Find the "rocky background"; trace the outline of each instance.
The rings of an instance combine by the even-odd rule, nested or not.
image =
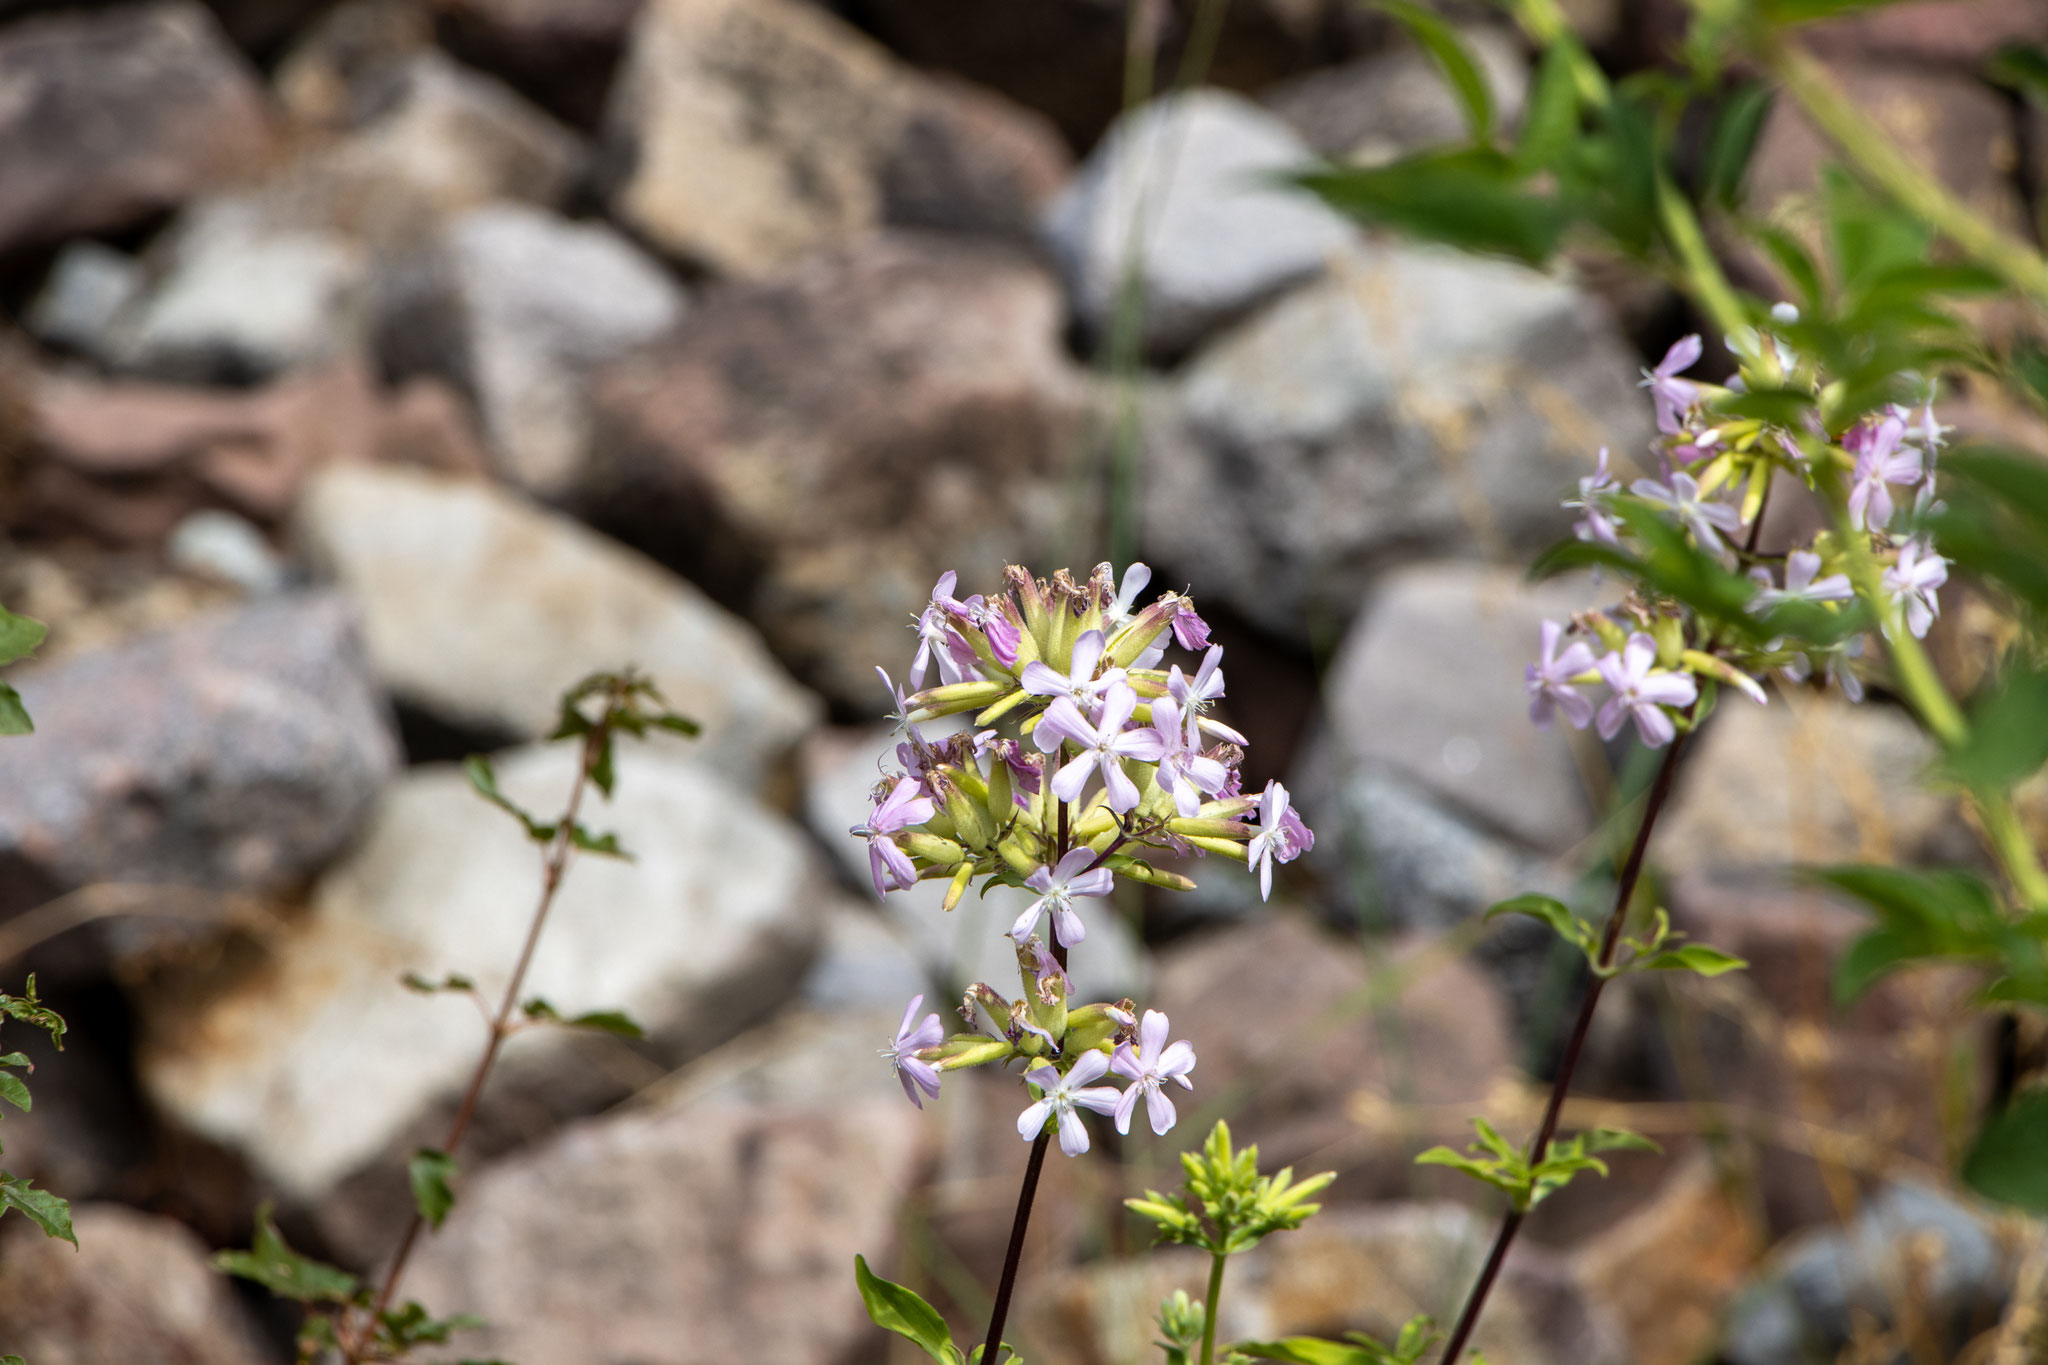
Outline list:
[[[33,970],[74,1029],[62,1056],[36,1050],[35,1113],[7,1119],[8,1164],[74,1200],[81,1251],[0,1224],[0,1347],[43,1365],[242,1365],[286,1359],[291,1317],[207,1269],[268,1197],[301,1248],[365,1270],[387,1255],[405,1216],[404,1153],[438,1136],[481,1040],[468,1005],[399,988],[406,970],[503,981],[534,893],[534,857],[452,761],[494,750],[508,791],[545,811],[567,790],[570,755],[541,746],[557,692],[590,669],[637,662],[706,730],[625,754],[609,826],[639,859],[574,867],[530,984],[562,1009],[625,1008],[651,1037],[521,1036],[492,1084],[454,1215],[407,1284],[436,1309],[490,1319],[463,1351],[542,1365],[872,1364],[905,1358],[863,1320],[849,1271],[859,1250],[973,1326],[986,1311],[1022,1161],[1014,1081],[964,1076],[920,1116],[875,1059],[908,996],[1003,970],[999,910],[913,893],[874,905],[853,839],[881,745],[874,663],[904,667],[911,615],[947,567],[974,591],[1013,558],[1047,569],[1100,559],[1112,466],[1157,582],[1189,586],[1227,645],[1233,719],[1254,738],[1251,777],[1287,779],[1323,838],[1265,908],[1236,868],[1097,917],[1075,971],[1087,994],[1140,993],[1198,1044],[1197,1090],[1170,1140],[1098,1134],[1107,1159],[1053,1163],[1032,1226],[1018,1336],[1034,1365],[1150,1360],[1152,1306],[1200,1268],[1145,1249],[1119,1198],[1178,1177],[1172,1155],[1224,1115],[1275,1164],[1340,1171],[1327,1213],[1233,1269],[1225,1336],[1389,1329],[1416,1311],[1455,1312],[1493,1215],[1471,1186],[1409,1160],[1481,1111],[1525,1131],[1578,981],[1542,933],[1480,927],[1474,912],[1506,892],[1575,886],[1625,750],[1528,728],[1518,678],[1542,617],[1590,600],[1587,583],[1527,586],[1517,565],[1566,528],[1555,503],[1603,444],[1633,454],[1650,432],[1636,369],[1695,323],[1661,286],[1589,257],[1559,277],[1379,239],[1268,183],[1316,157],[1374,160],[1461,136],[1457,109],[1426,61],[1377,16],[1336,0],[1236,0],[1204,82],[1121,115],[1126,15],[1118,0],[191,0],[80,7],[0,3],[0,600],[53,626],[40,662],[15,674],[39,731],[0,746],[0,982]],[[2025,1233],[1963,1200],[1944,1175],[1993,1053],[1953,980],[1900,979],[1846,1014],[1830,1004],[1829,967],[1860,919],[1782,877],[1792,863],[1973,855],[1956,812],[1914,786],[1930,748],[1894,707],[1809,694],[1727,709],[1695,752],[1659,844],[1664,896],[1680,926],[1754,964],[1720,981],[1636,982],[1608,999],[1572,1122],[1623,1122],[1664,1142],[1543,1206],[1477,1344],[1515,1365],[1948,1361],[1997,1319]],[[1995,217],[2034,222],[2048,133],[1977,75],[1997,43],[2048,37],[2042,0],[1946,0],[1840,20],[1812,41],[1909,150]],[[1576,0],[1574,22],[1615,71],[1656,64],[1684,18],[1677,0]],[[1770,116],[1752,184],[1793,213],[1824,151],[1783,109]],[[1527,52],[1479,6],[1461,10],[1510,120],[1528,82]],[[1104,359],[1129,261],[1144,284],[1139,373],[1113,377]],[[1157,4],[1161,84],[1186,57],[1193,6]],[[1967,675],[1977,620],[1960,593],[1943,619],[1942,658]],[[1958,403],[1948,420],[1997,426],[2009,415]]]

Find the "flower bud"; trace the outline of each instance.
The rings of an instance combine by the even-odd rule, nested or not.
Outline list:
[[[901,844],[912,856],[937,866],[952,867],[962,862],[966,855],[961,845],[948,838],[918,831],[910,831],[900,836]]]
[[[1122,1036],[1134,1036],[1137,1023],[1134,1004],[1127,1000],[1115,1004],[1099,1003],[1088,1005],[1069,1011],[1066,1018],[1065,1049],[1071,1055],[1109,1045]]]
[[[961,1070],[1006,1061],[1016,1055],[1016,1049],[1005,1039],[993,1039],[977,1034],[962,1034],[953,1036],[936,1048],[926,1049],[917,1054],[923,1060],[930,1062],[940,1071]]]
[[[1664,668],[1676,668],[1685,650],[1684,623],[1678,616],[1658,616],[1651,624],[1651,634],[1657,645],[1657,663]]]
[[[975,866],[973,862],[962,862],[950,882],[942,904],[942,909],[950,913],[955,908],[969,886],[974,874]]]

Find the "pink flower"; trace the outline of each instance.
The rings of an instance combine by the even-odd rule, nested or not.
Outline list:
[[[907,776],[900,779],[884,798],[873,808],[867,824],[850,827],[849,833],[868,839],[873,882],[878,896],[885,896],[889,890],[907,888],[917,880],[916,868],[894,839],[896,832],[931,821],[936,811],[935,803],[928,797],[921,795],[918,781]]]
[[[1689,706],[1697,697],[1697,687],[1690,675],[1652,668],[1658,651],[1654,640],[1643,632],[1632,634],[1623,650],[1609,653],[1598,661],[1598,671],[1613,693],[1598,712],[1597,730],[1603,740],[1613,738],[1631,717],[1644,744],[1655,749],[1672,741],[1676,729],[1664,706]]]
[[[1073,904],[1076,897],[1100,897],[1110,895],[1115,878],[1110,868],[1095,866],[1097,855],[1085,846],[1068,851],[1054,868],[1041,866],[1026,878],[1026,885],[1042,894],[1017,918],[1009,935],[1019,944],[1027,943],[1044,913],[1050,910],[1055,938],[1064,947],[1073,948],[1085,939],[1085,927]]]
[[[1173,1127],[1177,1118],[1175,1107],[1161,1087],[1169,1079],[1186,1089],[1193,1089],[1188,1074],[1197,1063],[1192,1045],[1183,1039],[1167,1043],[1170,1026],[1166,1014],[1147,1009],[1139,1029],[1139,1044],[1134,1053],[1128,1043],[1117,1046],[1109,1067],[1134,1082],[1123,1091],[1114,1109],[1118,1133],[1128,1134],[1134,1108],[1141,1094],[1146,1102],[1150,1124],[1156,1135],[1163,1135]]]
[[[1540,629],[1540,660],[1525,667],[1525,689],[1531,697],[1530,718],[1540,728],[1549,729],[1554,710],[1561,711],[1574,729],[1584,729],[1593,717],[1593,704],[1573,686],[1572,679],[1595,669],[1595,656],[1586,642],[1574,641],[1559,655],[1556,647],[1565,629],[1556,622],[1544,620]]]
[[[1126,758],[1150,763],[1162,757],[1163,747],[1156,732],[1148,728],[1124,730],[1137,705],[1136,693],[1120,679],[1106,691],[1098,724],[1089,724],[1069,697],[1058,697],[1041,717],[1033,733],[1033,741],[1042,752],[1053,753],[1064,741],[1074,744],[1081,752],[1064,764],[1052,778],[1052,791],[1060,801],[1071,802],[1079,799],[1092,766],[1101,772],[1111,809],[1120,814],[1135,808],[1141,796],[1122,764]]]
[[[889,1059],[906,1095],[916,1107],[923,1108],[919,1090],[935,1099],[941,1087],[939,1073],[933,1065],[913,1055],[919,1050],[936,1046],[944,1040],[939,1015],[931,1013],[913,1027],[913,1021],[925,997],[919,993],[909,1004],[891,1047],[882,1050],[881,1055]]]
[[[1258,869],[1263,900],[1269,899],[1273,862],[1289,862],[1314,842],[1311,834],[1304,842],[1299,833],[1289,830],[1287,818],[1290,813],[1289,796],[1284,785],[1270,780],[1260,799],[1259,831],[1247,846],[1248,863]],[[1300,825],[1300,832],[1306,833],[1306,825]]]
[[[1945,584],[1948,574],[1948,562],[1934,552],[1926,541],[1906,541],[1900,548],[1896,563],[1883,572],[1881,585],[1893,594],[1904,609],[1908,628],[1915,638],[1923,638],[1939,613],[1938,589]]]
[[[1844,448],[1857,456],[1847,505],[1852,526],[1858,530],[1883,529],[1891,520],[1895,510],[1889,485],[1910,486],[1919,482],[1924,474],[1922,453],[1915,447],[1902,445],[1906,425],[1896,415],[1888,415],[1873,423],[1861,423],[1844,437]]]
[[[1067,1075],[1061,1076],[1052,1066],[1041,1064],[1026,1074],[1026,1080],[1041,1089],[1042,1097],[1028,1106],[1019,1116],[1018,1132],[1025,1140],[1034,1140],[1042,1133],[1049,1117],[1057,1120],[1060,1148],[1069,1158],[1086,1152],[1091,1142],[1075,1110],[1082,1107],[1100,1114],[1112,1114],[1121,1100],[1120,1092],[1111,1086],[1090,1087],[1089,1083],[1101,1078],[1109,1070],[1109,1060],[1101,1051],[1089,1050],[1076,1059]]]
[[[1650,389],[1656,412],[1656,420],[1659,430],[1667,434],[1676,434],[1682,427],[1681,417],[1698,402],[1698,387],[1694,382],[1676,377],[1701,359],[1703,348],[1700,336],[1691,334],[1674,343],[1654,370],[1644,370],[1641,386]]]

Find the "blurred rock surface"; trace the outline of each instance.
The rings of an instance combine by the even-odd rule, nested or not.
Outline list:
[[[1274,293],[1315,273],[1355,240],[1355,228],[1311,197],[1265,181],[1315,164],[1315,155],[1280,119],[1244,98],[1212,89],[1162,96],[1120,120],[1090,155],[1077,179],[1051,208],[1045,222],[1046,241],[1062,268],[1076,317],[1092,334],[1107,336],[1126,295],[1125,272],[1135,268],[1142,297],[1142,339],[1147,350],[1169,354],[1183,351],[1228,319]]]
[[[1404,46],[1297,76],[1261,92],[1260,101],[1291,126],[1317,155],[1340,163],[1375,164],[1435,147],[1466,143],[1471,135],[1463,107],[1433,60],[1418,47]],[[1479,65],[1491,96],[1497,125],[1510,130],[1518,124],[1527,95],[1529,71],[1515,40],[1496,28],[1469,27],[1460,34]]]
[[[556,727],[561,694],[591,672],[637,666],[661,688],[670,705],[704,726],[691,755],[749,791],[772,785],[776,769],[817,716],[816,700],[789,680],[748,626],[660,567],[572,521],[485,482],[391,469],[348,468],[326,471],[310,484],[295,521],[296,541],[310,560],[360,604],[366,648],[380,683],[400,699],[462,729],[541,739]]]
[[[1182,421],[1160,412],[1146,459],[1143,540],[1147,553],[1278,636],[1332,643],[1377,573],[1403,556],[1432,553],[1504,556],[1533,551],[1568,533],[1570,518],[1558,505],[1607,444],[1622,467],[1650,434],[1650,412],[1631,379],[1638,361],[1602,308],[1564,283],[1513,264],[1390,242],[1352,252],[1324,278],[1291,293],[1214,341],[1186,369],[1175,394]]]
[[[595,522],[668,563],[762,626],[774,650],[800,677],[839,704],[870,714],[886,700],[873,669],[903,670],[915,648],[909,624],[946,568],[969,584],[994,584],[1005,562],[1026,556],[1047,537],[1060,506],[1059,476],[1080,433],[1079,377],[1059,346],[1060,310],[1054,284],[1027,259],[996,247],[933,235],[892,235],[817,257],[777,279],[711,290],[669,339],[602,372],[593,395],[599,429],[583,503]]]
[[[469,1001],[406,991],[401,975],[468,974],[492,1001],[501,993],[538,892],[538,858],[515,822],[477,797],[460,771],[434,765],[414,769],[382,795],[363,836],[317,886],[309,916],[226,979],[168,986],[154,997],[140,1062],[144,1085],[165,1114],[190,1130],[238,1149],[290,1196],[307,1201],[386,1152],[434,1142],[476,1060],[481,1038]],[[797,832],[726,779],[658,740],[620,750],[615,800],[587,803],[582,819],[596,832],[615,831],[634,862],[584,856],[568,871],[524,989],[567,1014],[622,1009],[648,1030],[650,1055],[672,1065],[764,1017],[798,988],[830,896]],[[584,1043],[612,1043],[550,1029],[510,1046],[479,1120],[479,1140],[487,1151],[619,1098],[622,1074]],[[515,750],[497,765],[502,789],[545,820],[558,814],[577,767],[573,747]]]
[[[271,1358],[245,1318],[227,1280],[210,1266],[207,1246],[181,1223],[114,1204],[83,1204],[72,1210],[79,1247],[44,1238],[23,1219],[9,1219],[0,1257],[0,1343],[40,1365],[114,1365],[115,1361],[159,1365],[260,1365]]]
[[[210,11],[197,3],[171,2],[38,17],[0,31],[0,84],[9,92],[0,116],[0,254],[78,234],[125,229],[260,165],[272,150],[274,135],[264,93],[248,63],[227,43]]]
[[[101,881],[160,883],[250,892],[283,891],[321,866],[349,839],[398,764],[398,751],[345,602],[330,593],[271,598],[59,663],[10,672],[37,724],[36,733],[0,747],[0,858],[9,906]]]

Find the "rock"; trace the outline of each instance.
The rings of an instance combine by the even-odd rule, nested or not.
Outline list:
[[[863,19],[896,51],[920,67],[954,72],[1050,117],[1073,147],[1089,147],[1121,110],[1129,23],[1127,8],[1115,0],[1056,0],[1022,9],[1004,0],[874,0],[862,8]],[[1326,27],[1343,18],[1345,9],[1322,0],[1253,0],[1226,8],[1206,73],[1217,84],[1240,90],[1258,89],[1322,57]],[[1190,39],[1199,29],[1200,6],[1188,0],[1153,10],[1160,20],[1155,65],[1163,80],[1189,60]]]
[[[1928,1186],[1896,1180],[1870,1200],[1847,1229],[1816,1229],[1780,1247],[1763,1276],[1731,1309],[1720,1357],[1731,1365],[1780,1365],[1784,1362],[1835,1359],[1855,1333],[1893,1324],[1924,1343],[1932,1358],[1946,1359],[1996,1324],[2018,1260],[1987,1219]],[[1902,1322],[1900,1294],[1910,1294],[1912,1323]]]
[[[1023,232],[1051,183],[1064,175],[1064,158],[1037,122],[993,96],[922,80],[866,37],[818,7],[793,0],[651,0],[639,19],[606,116],[607,161],[615,172],[610,201],[616,217],[667,253],[730,275],[764,276],[818,249],[844,245],[887,223]]]
[[[830,1365],[875,1334],[855,1291],[850,1263],[857,1252],[885,1266],[902,1208],[923,1165],[929,1118],[908,1106],[872,1055],[872,1038],[849,1050],[834,1033],[778,1040],[785,1052],[823,1049],[821,1061],[859,1054],[859,1090],[838,1095],[843,1062],[805,1070],[802,1089],[753,1097],[718,1093],[672,1095],[570,1129],[537,1150],[500,1162],[470,1181],[443,1231],[422,1248],[406,1288],[440,1312],[474,1312],[490,1325],[463,1340],[464,1349],[526,1360],[630,1360],[648,1365],[723,1365],[740,1359]]]
[[[672,564],[762,626],[780,658],[836,702],[871,713],[883,700],[874,665],[901,670],[913,645],[908,625],[943,570],[957,569],[964,585],[994,585],[1006,560],[1020,559],[1050,532],[1060,505],[1058,479],[1081,430],[1080,380],[1060,346],[1060,308],[1053,284],[1025,259],[984,244],[933,236],[890,235],[813,260],[773,281],[730,286],[705,296],[670,340],[606,369],[593,388],[599,430],[582,505],[599,525]]]
[[[1920,778],[1936,756],[1936,746],[1901,710],[1880,704],[1853,704],[1836,696],[1800,694],[1775,696],[1768,707],[1724,703],[1682,766],[1676,795],[1657,832],[1658,861],[1670,873],[1755,870],[1859,861],[1908,863],[1966,861],[1976,846],[1957,819],[1951,801],[1926,787]]]
[[[97,882],[141,882],[252,892],[280,892],[306,877],[343,847],[398,764],[397,748],[344,604],[329,594],[277,597],[64,662],[11,672],[38,729],[0,750],[0,865],[8,906]]]
[[[485,482],[390,469],[336,469],[314,479],[294,523],[300,549],[360,604],[368,653],[381,683],[402,700],[461,728],[541,739],[555,728],[561,694],[591,672],[633,666],[647,673],[674,707],[704,726],[691,754],[745,789],[759,791],[816,716],[816,702],[787,679],[750,629],[661,568],[560,515],[540,510]]]
[[[245,382],[349,352],[365,344],[370,326],[373,267],[380,258],[427,239],[441,224],[471,208],[504,198],[551,204],[565,197],[582,172],[582,151],[574,137],[499,85],[429,52],[375,67],[376,113],[354,128],[246,187],[199,201],[185,211],[145,259],[152,283],[114,322],[93,353],[117,368],[189,382]]]
[[[386,401],[360,361],[346,361],[286,378],[254,393],[211,392],[129,381],[106,382],[64,372],[37,376],[34,393],[38,460],[26,470],[19,491],[20,520],[44,530],[78,532],[115,546],[157,549],[193,511],[223,503],[266,526],[279,522],[297,500],[300,485],[313,470],[328,464],[367,462],[406,463],[453,471],[480,472],[485,461],[461,403],[433,380],[417,380]]]
[[[1015,950],[1005,933],[1036,894],[1007,886],[969,894],[950,913],[943,908],[946,884],[932,880],[881,898],[880,913],[930,981],[934,1000],[953,1000],[971,981],[987,982],[1007,998],[1016,997],[1019,981]],[[894,742],[885,726],[868,729],[835,729],[816,732],[802,748],[804,821],[837,861],[845,879],[864,900],[874,896],[866,845],[847,831],[866,820],[885,757],[894,766]],[[1088,936],[1069,959],[1070,978],[1079,1001],[1113,1000],[1143,994],[1145,973],[1139,945],[1128,920],[1115,912],[1086,914]],[[1219,877],[1243,876],[1242,869],[1210,867]],[[945,727],[934,724],[927,733],[940,734]]]
[[[1604,443],[1623,461],[1649,439],[1649,411],[1633,384],[1639,362],[1600,307],[1568,286],[1519,266],[1426,248],[1386,245],[1352,254],[1333,274],[1286,297],[1211,344],[1191,363],[1173,395],[1181,417],[1158,398],[1147,457],[1142,542],[1149,561],[1189,578],[1197,595],[1222,596],[1257,625],[1292,640],[1333,639],[1379,569],[1395,556],[1431,553],[1519,558],[1569,532],[1569,516],[1557,507]]]
[[[0,254],[74,235],[123,230],[256,167],[271,151],[272,133],[265,98],[255,73],[224,39],[211,15],[199,4],[173,2],[44,17],[11,25],[0,39],[0,85],[9,91],[0,128]]]
[[[1247,1098],[1229,1116],[1240,1142],[1258,1142],[1267,1166],[1341,1170],[1330,1197],[1350,1201],[1397,1197],[1412,1190],[1418,1176],[1409,1159],[1436,1140],[1464,1145],[1470,1130],[1461,1118],[1434,1115],[1476,1100],[1510,1073],[1512,1047],[1505,1008],[1486,976],[1420,935],[1398,940],[1377,953],[1413,965],[1398,992],[1374,1008],[1367,954],[1295,918],[1278,914],[1174,944],[1161,953],[1146,1006],[1165,1012],[1197,1049],[1196,1096],[1203,1104],[1246,1088]],[[1390,1111],[1405,1120],[1388,1128],[1376,1126]],[[1406,1124],[1410,1106],[1427,1112]]]
[[[579,128],[597,128],[630,31],[643,6],[639,0],[454,0],[436,9],[436,27],[443,43],[460,59],[498,75],[558,117]]]
[[[1296,1231],[1274,1235],[1252,1251],[1232,1257],[1218,1318],[1218,1340],[1274,1339],[1303,1333],[1335,1337],[1348,1330],[1366,1330],[1389,1344],[1407,1319],[1426,1312],[1445,1325],[1454,1319],[1494,1231],[1479,1214],[1453,1203],[1393,1203],[1366,1209],[1326,1210]],[[1151,1318],[1161,1300],[1180,1288],[1199,1300],[1209,1261],[1205,1253],[1170,1247],[1136,1260],[1088,1265],[1023,1287],[1020,1335],[1049,1359],[1098,1361],[1145,1359],[1156,1331]],[[1530,1365],[1619,1365],[1630,1360],[1598,1304],[1572,1281],[1567,1267],[1541,1249],[1522,1244],[1508,1261],[1472,1343],[1490,1359]],[[1261,1169],[1271,1165],[1262,1148]]]
[[[1802,41],[1820,52],[1850,60],[1872,58],[1921,67],[1943,65],[1969,76],[1980,75],[1987,60],[2009,44],[2039,44],[2048,40],[2048,9],[2037,0],[1913,0],[1840,16],[1803,28]]]
[[[197,512],[181,521],[171,534],[165,546],[167,562],[178,569],[232,584],[255,596],[275,592],[284,585],[285,567],[257,527],[233,513],[210,509]]]
[[[1470,130],[1460,101],[1433,60],[1417,47],[1403,46],[1341,65],[1319,69],[1281,83],[1263,93],[1260,101],[1293,128],[1316,155],[1348,164],[1379,164],[1422,150],[1470,141]],[[1468,48],[1479,63],[1492,97],[1497,125],[1508,130],[1518,124],[1527,95],[1529,73],[1515,40],[1495,28],[1476,27],[1461,31]]]
[[[2022,231],[2027,216],[2013,176],[2020,159],[2013,112],[2004,97],[1969,74],[1950,74],[1916,59],[1903,64],[1863,63],[1829,64],[1828,72],[1854,104],[1870,117],[1898,151],[1944,184],[1981,216],[2012,231]],[[1821,168],[1839,160],[1833,146],[1805,117],[1793,100],[1775,102],[1762,130],[1748,173],[1748,200],[1760,211],[1767,211],[1784,196],[1811,194],[1818,189]],[[1954,30],[1973,38],[1981,31],[1973,21]]]
[[[416,0],[340,0],[310,25],[278,64],[273,81],[279,103],[295,125],[308,130],[342,131],[375,117],[377,99],[385,94],[385,73],[434,47],[434,17]]]
[[[1540,627],[1545,619],[1567,624],[1574,612],[1611,603],[1620,591],[1611,583],[1604,591],[1580,576],[1531,586],[1523,572],[1447,562],[1403,568],[1380,581],[1331,666],[1325,685],[1325,707],[1339,765],[1389,767],[1495,829],[1540,852],[1563,855],[1591,831],[1593,820],[1573,750],[1574,732],[1560,722],[1547,732],[1530,723],[1521,669],[1538,654]]]
[[[113,1204],[88,1204],[73,1209],[78,1248],[43,1238],[20,1219],[9,1219],[5,1258],[0,1258],[0,1342],[44,1365],[109,1365],[113,1362],[147,1361],[170,1365],[258,1365],[270,1359],[237,1302],[228,1281],[212,1268],[204,1242],[180,1223]]]
[[[187,1000],[167,991],[157,999],[139,1067],[147,1090],[167,1115],[187,1129],[240,1150],[290,1197],[307,1201],[385,1154],[435,1141],[475,1063],[481,1039],[467,1002],[403,991],[400,974],[468,974],[493,1001],[502,990],[536,895],[536,860],[519,827],[474,794],[458,769],[417,767],[383,795],[362,838],[316,887],[310,916],[237,980],[191,983]],[[616,832],[635,862],[582,858],[567,874],[524,988],[566,1014],[621,1009],[647,1029],[652,1057],[667,1066],[699,1052],[768,1013],[799,986],[829,897],[799,834],[729,781],[659,742],[620,750],[615,800],[585,810],[589,827]],[[514,1044],[501,1060],[475,1139],[487,1153],[545,1124],[619,1099],[619,1072],[592,1049],[617,1046],[598,1036],[549,1031]],[[572,748],[515,750],[497,764],[502,789],[545,819],[559,811],[576,767]]]
[[[669,331],[683,314],[684,294],[658,264],[602,223],[571,223],[531,206],[508,202],[477,208],[455,220],[409,268],[389,273],[381,292],[377,333],[387,373],[433,374],[466,388],[474,397],[500,468],[513,482],[543,497],[559,497],[569,491],[582,467],[590,432],[581,389],[587,372]]]
[[[88,352],[98,346],[123,309],[135,298],[145,283],[139,266],[133,257],[87,238],[69,243],[60,252],[43,287],[24,319],[30,333],[48,344]]]
[[[919,993],[931,993],[932,985],[926,966],[903,935],[881,916],[850,904],[827,917],[822,945],[799,994],[809,1008],[839,1014],[897,1011],[897,1018],[887,1021],[893,1029],[906,1002]]]
[[[1690,1365],[1712,1358],[1725,1308],[1757,1262],[1763,1239],[1724,1175],[1703,1157],[1694,1157],[1671,1172],[1656,1200],[1603,1231],[1574,1254],[1575,1269],[1588,1297],[1614,1319],[1627,1345],[1623,1356],[1633,1365]]]
[[[1096,333],[1106,333],[1123,293],[1134,233],[1142,228],[1143,249],[1136,262],[1144,295],[1143,339],[1149,351],[1172,353],[1184,350],[1227,319],[1285,287],[1314,274],[1355,240],[1355,229],[1307,194],[1263,183],[1268,178],[1313,165],[1315,156],[1280,119],[1241,98],[1215,90],[1198,90],[1157,99],[1119,122],[1089,156],[1076,180],[1046,217],[1047,244],[1059,260],[1079,319]]]

